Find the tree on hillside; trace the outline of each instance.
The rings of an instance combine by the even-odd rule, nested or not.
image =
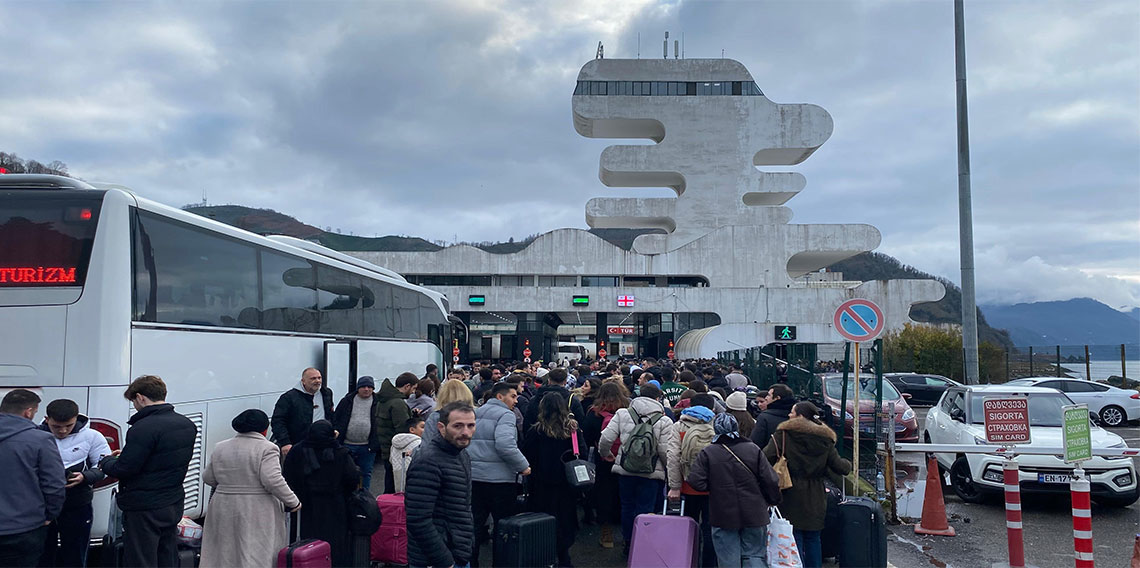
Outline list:
[[[907,323],[902,330],[891,332],[884,336],[884,346],[883,363],[885,372],[904,372],[927,373],[941,375],[960,382],[964,381],[962,337],[960,329]],[[979,344],[980,382],[985,383],[1005,383],[1005,350],[996,344],[986,341]]]
[[[56,160],[45,165],[38,161],[34,160],[24,160],[14,153],[0,152],[0,166],[10,174],[51,174],[55,175],[68,176],[67,167],[63,162]]]

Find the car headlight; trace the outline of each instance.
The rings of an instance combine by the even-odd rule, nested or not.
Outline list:
[[[908,408],[902,415],[901,418],[902,421],[909,421],[915,419],[915,414],[913,410]]]
[[[988,443],[985,438],[981,438],[976,436],[974,436],[974,443],[977,445],[988,445]]]
[[[1128,447],[1126,442],[1122,440],[1121,442],[1108,446],[1108,448],[1113,449],[1123,449]]]

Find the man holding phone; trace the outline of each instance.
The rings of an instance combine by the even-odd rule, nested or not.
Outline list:
[[[66,399],[57,399],[48,404],[44,423],[40,427],[54,436],[66,473],[66,498],[61,513],[49,526],[40,566],[85,566],[93,513],[92,508],[93,486],[107,476],[96,467],[103,457],[113,454],[105,437],[89,427],[89,418],[80,414],[77,402]]]

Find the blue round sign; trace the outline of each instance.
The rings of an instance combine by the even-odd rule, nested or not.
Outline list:
[[[845,302],[836,310],[833,320],[834,327],[847,341],[860,342],[872,340],[882,332],[885,325],[885,319],[881,310],[875,303],[865,299],[853,299]]]

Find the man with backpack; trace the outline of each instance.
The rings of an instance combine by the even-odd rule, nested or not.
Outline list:
[[[621,443],[612,471],[619,476],[622,529],[627,553],[632,537],[634,519],[637,515],[652,512],[665,486],[665,467],[668,457],[668,441],[673,421],[664,415],[664,407],[657,399],[661,397],[661,391],[654,385],[647,384],[641,387],[641,395],[633,400],[628,408],[619,409],[602,432],[598,446],[604,459],[613,458],[612,447],[614,442],[620,439]]]
[[[705,491],[698,491],[685,481],[699,453],[715,439],[713,423],[715,402],[710,394],[701,393],[692,397],[690,406],[681,411],[677,421],[671,427],[668,443],[667,475],[668,479],[668,497],[670,501],[685,499],[685,514],[700,523],[702,535],[702,553],[700,566],[716,566],[716,555],[712,543],[711,526],[709,522],[709,493]]]

